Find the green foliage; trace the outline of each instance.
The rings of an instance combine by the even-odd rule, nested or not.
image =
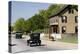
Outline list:
[[[48,11],[46,10],[40,10],[39,13],[39,15],[43,17],[45,23],[44,26],[46,29],[49,25],[49,21],[48,18],[49,20],[49,15],[50,15]]]
[[[37,14],[33,15],[35,16],[32,16],[30,21],[31,23],[31,28],[32,26],[31,30],[33,31],[37,29],[43,29],[44,27],[45,21],[44,23],[44,18],[41,16]]]
[[[38,32],[43,33],[44,31],[44,29],[38,29],[32,32]]]
[[[25,23],[26,25],[24,18],[22,18],[18,19],[15,23],[14,28],[15,31],[23,31],[21,32],[25,31]]]
[[[61,39],[59,39],[59,41],[64,42],[70,43],[74,43],[77,44],[78,42],[78,36],[74,35],[70,36],[65,37],[65,36]]]

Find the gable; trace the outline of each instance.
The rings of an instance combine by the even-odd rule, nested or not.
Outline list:
[[[55,16],[60,16],[66,13],[67,12],[74,11],[74,10],[78,12],[79,11],[75,9],[71,9],[71,5],[67,5],[65,6],[55,14],[50,16],[49,18],[51,18]]]

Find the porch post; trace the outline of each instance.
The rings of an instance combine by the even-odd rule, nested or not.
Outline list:
[[[51,32],[50,29],[51,31],[51,26],[49,26],[49,38],[50,40]]]

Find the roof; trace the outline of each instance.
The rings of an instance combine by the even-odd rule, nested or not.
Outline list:
[[[70,5],[65,5],[54,14],[49,17],[49,18],[59,15],[64,12],[66,12],[64,11],[69,9],[69,6],[72,6]]]

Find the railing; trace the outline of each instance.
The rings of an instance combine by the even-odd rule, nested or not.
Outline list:
[[[50,23],[50,25],[58,25],[58,22],[54,22],[56,23]]]
[[[54,25],[58,24],[58,19],[56,18],[51,18],[50,21],[50,25]]]

